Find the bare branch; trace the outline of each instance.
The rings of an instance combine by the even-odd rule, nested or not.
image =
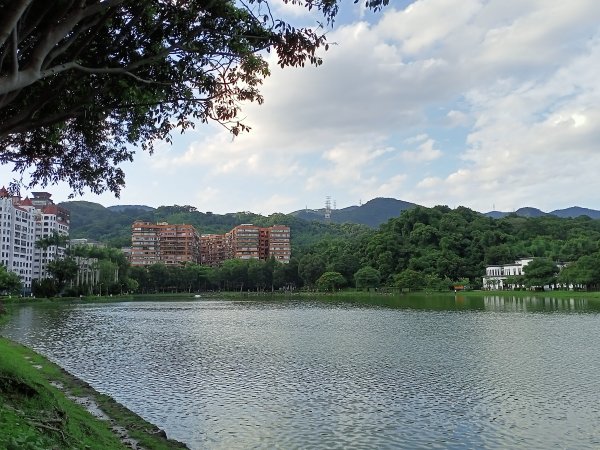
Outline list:
[[[54,48],[48,55],[44,61],[42,68],[44,69],[48,67],[56,58],[67,51],[76,41],[80,37],[82,33],[92,28],[105,21],[107,17],[107,14],[103,17],[96,18],[81,26],[76,29],[63,44]],[[93,33],[88,39],[89,42],[93,37]]]
[[[27,8],[33,0],[13,0],[5,7],[3,20],[0,23],[0,46],[4,45],[12,32],[17,26],[19,20]]]
[[[18,53],[18,45],[17,28],[13,29],[12,38],[12,72],[13,76],[16,76],[18,72],[19,68]]]
[[[31,35],[39,26],[43,19],[48,13],[52,9],[53,3],[51,2],[44,2],[45,9],[41,10],[37,9],[34,17],[30,21],[30,14],[31,8],[22,16],[19,25],[19,43],[20,43]],[[36,5],[38,9],[40,5]]]
[[[67,110],[58,112],[52,115],[48,115],[38,120],[33,121],[27,120],[22,120],[21,123],[13,126],[10,131],[0,133],[0,140],[12,134],[19,133],[26,131],[32,127],[39,127],[60,122],[66,119],[73,118],[76,112],[83,109],[83,105],[76,105]],[[4,150],[0,155],[6,153]]]
[[[37,72],[41,70],[42,65],[48,54],[77,24],[80,20],[106,10],[123,2],[125,0],[106,0],[92,5],[82,9],[78,8],[69,14],[62,23],[49,31],[46,35],[45,39],[41,41],[30,57],[28,67]]]

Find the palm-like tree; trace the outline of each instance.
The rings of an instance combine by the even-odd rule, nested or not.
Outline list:
[[[68,236],[61,234],[54,230],[50,235],[43,237],[39,239],[35,242],[35,247],[40,249],[46,252],[50,247],[54,247],[54,252],[52,260],[58,260],[58,246],[66,244],[68,240]]]

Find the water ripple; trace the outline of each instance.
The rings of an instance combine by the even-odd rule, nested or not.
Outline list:
[[[24,308],[2,332],[40,351],[85,380],[196,449],[297,449],[475,449],[566,448],[591,449],[600,447],[600,383],[596,368],[600,367],[600,316],[596,314],[574,314],[567,308],[557,313],[530,313],[521,301],[504,302],[494,311],[476,310],[444,311],[355,307],[314,303],[280,303],[206,301],[185,303],[129,303],[106,305],[82,305],[58,308]],[[559,303],[546,300],[537,309]]]

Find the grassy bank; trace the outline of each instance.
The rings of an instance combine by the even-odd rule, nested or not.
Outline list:
[[[125,449],[129,448],[166,449],[186,448],[183,444],[167,439],[163,432],[108,397],[98,393],[85,383],[79,380],[31,350],[0,337],[0,448],[10,450],[73,449]]]

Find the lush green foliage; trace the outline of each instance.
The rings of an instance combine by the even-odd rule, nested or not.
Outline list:
[[[526,286],[531,287],[542,287],[546,285],[550,285],[556,283],[556,275],[559,270],[555,262],[547,258],[540,257],[532,260],[528,265],[524,267],[524,271],[523,280]]]
[[[563,261],[576,264],[580,257],[594,255],[597,259],[600,240],[600,222],[585,217],[566,219],[550,216],[527,218],[510,215],[501,219],[491,219],[471,210],[461,207],[454,210],[444,206],[432,208],[418,207],[405,211],[398,218],[392,219],[366,240],[360,251],[362,265],[368,265],[379,270],[385,282],[408,288],[427,287],[425,276],[435,277],[434,282],[454,282],[466,278],[475,287],[479,284],[487,264],[508,264],[521,257],[543,257],[555,262]]]
[[[63,258],[61,259],[57,259],[48,263],[47,268],[48,272],[55,281],[58,292],[62,291],[68,281],[70,281],[74,279],[77,273],[78,268],[74,258]]]
[[[72,287],[67,290],[66,294],[72,296],[95,294],[119,294],[127,292],[134,292],[137,288],[137,282],[131,279],[129,272],[130,268],[127,258],[121,250],[116,248],[88,246],[83,245],[70,248],[68,251],[69,257],[75,257],[94,258],[98,260],[96,266],[99,271],[99,278],[98,283],[94,286],[81,285]]]
[[[68,240],[68,236],[59,234],[56,230],[48,236],[38,239],[35,243],[35,247],[40,249],[45,250],[52,246],[65,246]]]
[[[144,267],[135,266],[130,268],[129,276],[137,283],[137,293],[197,292],[217,290],[236,291],[267,291],[300,287],[301,283],[298,277],[296,263],[282,264],[272,259],[267,261],[255,260],[235,260],[227,260],[218,268],[208,267],[190,263],[180,266],[165,265],[160,263]]]
[[[12,294],[20,292],[22,288],[21,280],[19,276],[13,272],[9,272],[4,265],[0,264],[0,292],[5,293]]]
[[[134,278],[141,291],[153,291],[211,289],[257,289],[273,287],[313,287],[324,272],[338,272],[350,283],[356,282],[355,274],[369,267],[380,273],[381,284],[406,289],[448,290],[456,283],[479,287],[487,264],[508,264],[521,257],[547,258],[554,263],[569,263],[557,278],[559,282],[580,284],[590,289],[600,287],[600,268],[596,262],[600,260],[600,221],[582,217],[573,219],[550,216],[526,218],[512,214],[500,219],[493,219],[461,206],[453,210],[445,206],[432,208],[414,207],[393,218],[376,230],[353,224],[328,224],[306,221],[289,215],[277,214],[268,217],[247,213],[219,215],[199,212],[191,206],[161,207],[151,211],[136,209],[114,212],[100,206],[83,202],[73,202],[65,205],[73,211],[73,235],[129,244],[131,223],[137,218],[153,222],[192,223],[202,232],[224,232],[241,223],[254,223],[261,226],[280,224],[290,225],[292,232],[292,262],[285,266],[277,265],[264,276],[257,268],[246,269],[228,262],[223,270],[205,269],[209,275],[201,277],[201,282],[167,281],[149,283],[137,268]],[[525,280],[515,278],[512,282],[521,285]]]
[[[581,256],[574,263],[570,264],[561,271],[558,276],[558,282],[567,285],[571,284],[584,286],[588,289],[593,289],[597,290],[600,286],[600,253],[597,253]]]
[[[374,288],[379,286],[381,281],[381,275],[379,271],[369,266],[367,266],[359,269],[354,275],[354,279],[356,288],[360,289],[365,288]]]
[[[184,223],[193,225],[201,234],[224,233],[242,223],[252,223],[258,226],[289,225],[292,232],[292,252],[296,253],[319,242],[325,238],[334,238],[351,239],[371,231],[367,226],[352,224],[327,224],[315,222],[309,222],[293,216],[279,213],[266,216],[245,212],[231,213],[222,215],[199,211],[194,207],[187,205],[162,206],[153,210],[132,208],[116,211],[95,203],[80,201],[73,201],[59,204],[71,212],[71,237],[94,239],[116,247],[131,246],[131,224],[137,220],[152,222]]]
[[[316,285],[319,290],[332,292],[340,288],[346,286],[347,282],[343,275],[338,272],[330,271],[328,272],[324,272],[316,281]]]

